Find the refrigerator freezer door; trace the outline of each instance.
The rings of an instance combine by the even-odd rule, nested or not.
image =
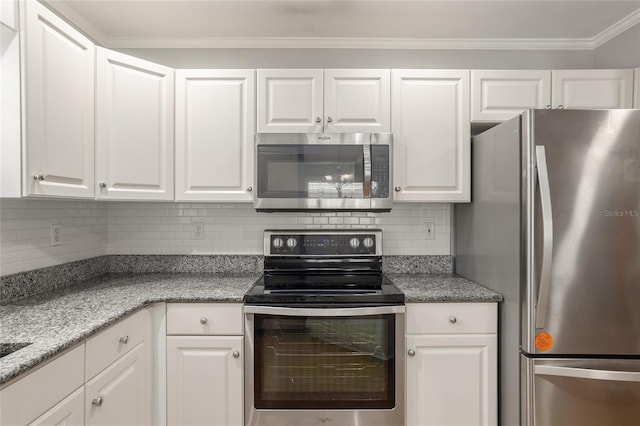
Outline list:
[[[528,219],[523,246],[527,268],[527,286],[524,290],[522,347],[524,351],[533,354],[598,355],[640,355],[640,172],[640,110],[561,111],[534,110],[522,122],[531,124],[522,131],[531,136],[525,138],[523,163],[531,172],[530,194],[523,193],[523,218]],[[545,181],[543,160],[546,165],[547,187]],[[551,208],[545,208],[545,203],[550,203]]]
[[[640,359],[631,360],[583,359],[533,359],[522,356],[523,370],[530,372],[523,382],[523,386],[529,386],[532,391],[522,393],[528,396],[528,400],[523,402],[523,426],[568,426],[572,425],[589,426],[637,426],[640,418]]]

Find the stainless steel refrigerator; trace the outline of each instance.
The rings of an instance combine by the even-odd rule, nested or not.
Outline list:
[[[472,139],[472,202],[455,207],[455,264],[457,273],[497,291],[506,296],[500,311],[500,379],[499,394],[500,424],[504,426],[640,426],[640,110],[531,110],[484,132]]]

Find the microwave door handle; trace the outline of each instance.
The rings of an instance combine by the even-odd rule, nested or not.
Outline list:
[[[536,375],[555,376],[569,377],[596,380],[620,381],[629,382],[640,382],[640,372],[625,371],[609,370],[593,369],[578,367],[571,367],[544,365],[537,365],[533,368]]]
[[[364,171],[363,194],[363,198],[371,198],[371,179],[372,173],[371,150],[371,146],[366,143],[363,147]]]
[[[537,173],[540,193],[543,231],[543,242],[542,259],[538,297],[537,301],[535,325],[536,329],[540,329],[544,328],[548,306],[548,302],[551,283],[551,274],[553,255],[553,219],[549,177],[547,167],[545,146],[536,146],[536,155]]]

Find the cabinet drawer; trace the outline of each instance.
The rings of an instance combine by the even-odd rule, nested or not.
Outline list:
[[[149,326],[150,316],[148,308],[143,310],[132,315],[120,321],[94,336],[88,339],[86,343],[86,380],[90,379],[137,345],[141,342],[145,340]]]
[[[85,349],[85,345],[81,344],[75,348],[59,356],[45,365],[10,385],[0,391],[0,425],[24,425],[33,421],[74,391],[84,384],[83,376]]]
[[[479,333],[497,333],[497,303],[416,303],[407,305],[406,322],[407,320],[406,334],[447,334],[464,333],[468,334]]]
[[[167,305],[167,334],[172,335],[243,335],[243,317],[242,304],[214,303],[173,303]]]

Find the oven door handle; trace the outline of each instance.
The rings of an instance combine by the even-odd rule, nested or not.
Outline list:
[[[369,316],[367,315],[373,315],[392,314],[405,313],[406,310],[404,305],[383,306],[350,308],[295,308],[268,306],[245,305],[244,310],[245,314],[258,314],[271,315],[294,316],[323,317]]]

